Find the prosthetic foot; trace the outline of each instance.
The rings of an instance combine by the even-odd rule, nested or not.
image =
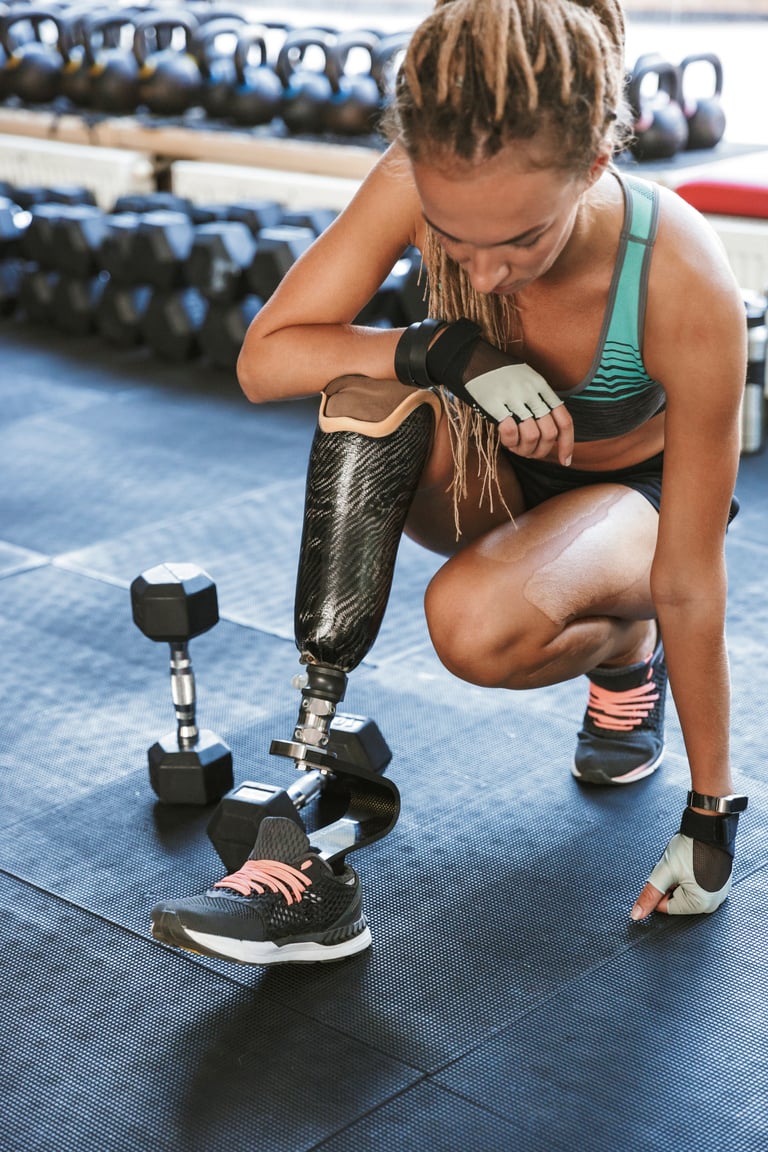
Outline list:
[[[379,733],[374,754],[347,755],[338,735],[347,719],[337,709],[345,694],[348,675],[364,659],[377,637],[389,597],[401,534],[443,408],[435,393],[394,382],[349,375],[333,381],[323,393],[318,425],[310,455],[295,601],[295,639],[306,674],[301,677],[301,704],[291,740],[272,740],[270,753],[291,758],[303,777],[284,791],[246,783],[224,800],[208,831],[227,867],[239,866],[252,848],[259,820],[268,815],[288,816],[303,826],[298,811],[317,796],[323,822],[310,836],[321,857],[339,866],[348,852],[383,837],[395,826],[399,813],[399,793],[394,783],[380,774],[390,757]]]

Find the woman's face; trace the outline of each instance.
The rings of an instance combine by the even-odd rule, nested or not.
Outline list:
[[[496,156],[476,164],[417,161],[411,165],[425,220],[435,232],[447,254],[464,269],[475,291],[482,294],[512,295],[551,271],[571,237],[583,194],[593,181],[594,175],[577,175],[552,167],[533,167],[527,159],[531,145],[515,144],[502,149]]]

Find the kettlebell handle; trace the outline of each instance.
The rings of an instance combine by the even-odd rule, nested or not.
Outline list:
[[[339,34],[333,46],[333,51],[342,74],[346,69],[348,58],[351,51],[358,48],[363,49],[369,54],[369,72],[372,68],[375,52],[382,38],[374,32],[362,30],[351,30]]]
[[[714,92],[711,94],[717,97],[721,97],[723,86],[723,67],[721,59],[714,53],[699,53],[686,56],[680,63],[679,67],[681,78],[681,98],[682,96],[682,88],[686,71],[692,64],[703,63],[708,64],[712,66],[714,73]]]
[[[10,30],[14,25],[24,21],[30,23],[35,34],[36,41],[42,43],[40,32],[40,25],[46,21],[56,22],[54,12],[40,8],[23,8],[10,11],[0,19],[0,43],[9,59],[15,55],[15,46],[10,43]]]
[[[378,86],[380,94],[385,98],[390,95],[391,82],[396,71],[390,72],[390,66],[397,55],[406,50],[410,37],[407,32],[398,32],[382,37],[374,50],[371,63],[371,73]]]
[[[133,30],[135,26],[134,22],[127,14],[107,14],[97,15],[86,21],[83,26],[83,44],[85,59],[89,67],[93,67],[98,61],[98,54],[94,48],[93,38],[95,33],[105,31],[116,28],[129,27]],[[106,45],[102,44],[100,51],[104,51]],[[126,54],[131,50],[126,49]]]
[[[681,100],[681,68],[669,61],[657,60],[653,61],[649,60],[635,67],[630,78],[627,91],[627,100],[636,118],[640,117],[642,112],[641,85],[646,76],[655,75],[658,79],[658,89],[666,93],[671,101],[679,105]]]
[[[280,48],[275,65],[275,71],[284,88],[288,88],[291,77],[303,60],[307,49],[311,46],[320,48],[324,54],[324,69],[317,74],[325,74],[329,80],[334,91],[338,89],[340,75],[338,65],[332,57],[331,48],[335,41],[335,35],[322,29],[299,29],[294,32],[288,33]],[[298,53],[298,60],[293,59],[293,53]]]
[[[73,50],[76,45],[84,46],[86,25],[84,13],[74,15],[71,10],[61,13],[57,13],[54,19],[57,29],[57,38],[56,45],[65,66],[70,63]]]
[[[210,63],[209,54],[217,38],[222,35],[231,34],[237,37],[246,23],[245,16],[234,14],[208,20],[200,24],[193,34],[192,51],[198,62],[201,72],[206,78],[210,77]]]
[[[242,30],[238,36],[233,57],[235,71],[239,84],[244,82],[252,47],[257,47],[259,54],[259,61],[257,67],[266,67],[268,58],[267,43],[267,30],[264,26],[250,25]]]
[[[199,26],[199,22],[192,14],[183,12],[174,12],[161,15],[153,14],[140,18],[136,23],[133,44],[133,52],[140,67],[144,67],[150,57],[154,55],[159,55],[159,50],[155,52],[150,52],[147,40],[147,34],[150,29],[156,32],[165,31],[172,32],[178,28],[184,30],[185,42],[185,51],[194,56],[194,35]]]
[[[353,49],[362,48],[368,52],[369,60],[369,74],[372,73],[375,49],[381,38],[374,33],[363,30],[351,30],[339,34],[327,49],[327,58],[326,73],[330,80],[333,93],[338,94],[341,90],[346,73],[346,67],[349,55]]]

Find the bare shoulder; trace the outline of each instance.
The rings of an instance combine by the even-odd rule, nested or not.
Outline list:
[[[672,189],[659,187],[660,204],[658,234],[654,249],[651,274],[651,287],[654,297],[665,296],[665,308],[693,308],[698,303],[710,304],[719,301],[727,307],[740,299],[740,291],[721,240],[707,218],[685,201]]]
[[[744,310],[740,288],[728,260],[723,244],[709,221],[671,189],[659,187],[660,206],[658,232],[651,263],[648,291],[644,348],[644,358],[650,372],[665,383],[677,369],[699,370],[698,366],[740,362],[745,338]]]

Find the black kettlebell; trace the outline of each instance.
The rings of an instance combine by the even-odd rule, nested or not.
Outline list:
[[[57,47],[61,58],[60,81],[60,92],[75,108],[85,108],[91,105],[91,77],[85,46],[87,23],[88,18],[104,12],[102,8],[95,8],[93,4],[88,3],[80,5],[71,5],[55,16],[55,22],[58,30]]]
[[[628,83],[627,99],[634,116],[633,137],[630,143],[630,151],[638,160],[655,160],[671,158],[687,146],[688,134],[688,125],[680,103],[680,70],[676,65],[655,56],[641,57],[636,64]],[[643,83],[648,76],[656,76],[656,89],[650,95],[642,91]]]
[[[329,65],[329,51],[334,39],[332,34],[319,29],[296,30],[287,34],[280,48],[275,66],[275,70],[283,86],[280,114],[288,130],[293,133],[318,134],[324,130],[327,110],[333,95],[333,88],[326,70]],[[318,55],[322,58],[322,66],[314,67],[310,57]]]
[[[681,96],[683,111],[688,124],[688,135],[687,150],[714,148],[724,136],[726,120],[721,101],[723,82],[723,67],[720,59],[715,53],[702,53],[686,56],[679,65],[681,80]],[[699,70],[699,65],[711,66],[714,76],[714,90],[711,95],[690,99],[686,96],[686,71],[690,82],[690,69]]]
[[[84,26],[83,41],[90,82],[90,102],[93,109],[110,114],[123,115],[136,111],[139,98],[139,70],[132,48],[135,25],[127,11],[121,14],[105,14],[88,19]]]
[[[60,92],[60,57],[54,43],[46,42],[40,30],[46,22],[55,23],[53,10],[25,7],[9,11],[0,22],[0,42],[5,58],[3,65],[3,87],[5,94],[17,96],[24,104],[47,104],[53,101]],[[34,36],[19,43],[11,30],[22,21],[26,21]]]
[[[0,43],[0,102],[4,99],[7,94],[6,82],[7,78],[4,68],[5,63],[8,57],[6,49]],[[0,2],[0,28],[4,18],[9,14],[10,8],[5,4]]]
[[[375,33],[359,30],[339,34],[328,48],[328,72],[333,92],[326,111],[325,128],[332,133],[347,136],[357,136],[370,134],[375,130],[381,109],[381,100],[378,84],[372,73],[374,53],[380,39]],[[350,67],[350,55],[361,49],[367,57],[367,71],[353,71]]]
[[[245,16],[233,15],[205,21],[194,33],[192,48],[202,77],[202,86],[200,102],[208,118],[223,119],[228,115],[232,90],[235,82],[234,53],[238,35],[245,23]]]
[[[200,104],[203,88],[203,78],[193,50],[193,40],[198,24],[194,17],[183,12],[175,12],[168,14],[154,13],[137,20],[132,48],[139,67],[139,103],[155,114],[165,116],[177,116]],[[173,41],[166,47],[151,52],[148,41],[150,33],[157,35],[168,30],[172,35],[177,30],[182,31],[183,45],[178,48]]]
[[[255,126],[269,123],[282,112],[283,86],[276,72],[267,63],[268,52],[265,27],[251,26],[240,32],[234,54],[234,64],[236,80],[231,93],[229,117],[236,125]],[[258,53],[258,63],[251,63],[251,53],[255,48]]]
[[[386,107],[390,102],[394,94],[396,78],[410,39],[410,34],[404,31],[383,36],[374,49],[371,65],[371,73],[378,86],[382,108]]]

